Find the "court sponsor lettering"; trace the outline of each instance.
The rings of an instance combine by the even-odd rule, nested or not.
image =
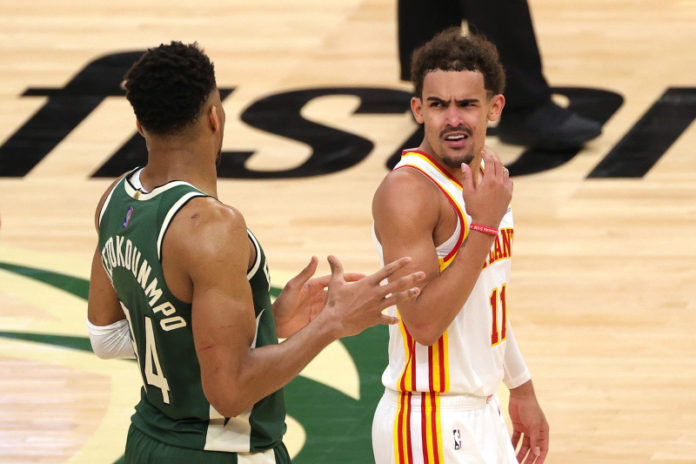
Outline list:
[[[274,170],[256,170],[249,167],[247,161],[256,154],[256,150],[223,151],[219,168],[219,178],[267,179],[300,178],[332,174],[357,165],[373,152],[374,142],[361,136],[307,119],[302,115],[303,108],[316,99],[328,96],[349,96],[358,98],[359,104],[353,112],[357,115],[397,115],[409,112],[410,92],[385,87],[325,87],[279,92],[252,101],[238,116],[244,123],[261,131],[310,146],[310,156],[296,167]],[[108,97],[125,97],[120,85],[123,76],[142,51],[106,54],[88,63],[61,88],[28,88],[20,97],[43,97],[47,101],[0,146],[0,177],[25,177]],[[587,176],[587,178],[641,178],[647,173],[696,118],[696,87],[669,87]],[[567,97],[571,111],[605,124],[623,103],[623,96],[611,90],[574,87],[553,87],[553,93]],[[96,166],[90,177],[114,178],[135,166],[147,164],[147,151],[143,138],[135,130],[125,143],[116,149],[101,166]],[[523,150],[517,159],[507,166],[513,176],[538,173],[554,169],[568,162],[580,152],[579,148],[574,150],[558,151]],[[393,167],[401,156],[401,150],[419,145],[423,137],[422,127],[415,124],[412,133],[406,134],[403,141],[385,162],[385,170]],[[223,100],[234,91],[235,87],[220,87],[220,93]],[[488,135],[496,136],[496,127],[489,127]]]

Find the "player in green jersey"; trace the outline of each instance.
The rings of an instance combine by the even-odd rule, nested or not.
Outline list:
[[[141,399],[133,416],[126,445],[125,462],[286,463],[291,461],[282,442],[285,414],[283,389],[325,346],[341,337],[356,334],[372,325],[394,323],[397,319],[381,314],[382,309],[416,296],[423,273],[415,272],[384,286],[379,283],[409,262],[409,257],[396,260],[370,276],[344,274],[340,261],[330,255],[331,276],[312,278],[317,266],[316,258],[289,283],[272,305],[269,296],[270,285],[264,252],[239,211],[218,201],[216,164],[221,152],[225,115],[216,85],[213,65],[197,45],[174,42],[148,50],[127,73],[124,86],[148,149],[148,164],[123,175],[101,197],[95,218],[99,239],[92,265],[88,306],[88,327],[94,352],[102,358],[137,357],[143,381]],[[279,345],[278,336],[288,338]]]

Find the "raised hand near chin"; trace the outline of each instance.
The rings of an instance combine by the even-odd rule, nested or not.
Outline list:
[[[482,152],[482,159],[484,163],[484,169],[477,184],[474,174],[468,164],[462,164],[463,186],[462,194],[466,205],[467,211],[472,217],[475,223],[490,227],[497,228],[509,205],[512,197],[513,183],[509,176],[509,172],[495,154],[486,147]]]

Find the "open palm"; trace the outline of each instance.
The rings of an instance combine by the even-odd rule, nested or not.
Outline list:
[[[332,276],[328,275],[312,278],[318,265],[317,257],[312,257],[309,264],[296,276],[287,283],[273,304],[273,309],[279,336],[285,338],[300,330],[318,315],[324,307],[326,298],[327,288]],[[352,282],[363,278],[364,274],[354,273],[347,273],[344,277],[347,282]]]

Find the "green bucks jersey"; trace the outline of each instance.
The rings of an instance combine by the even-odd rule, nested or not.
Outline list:
[[[179,210],[190,200],[205,195],[187,182],[173,181],[144,194],[129,182],[130,173],[117,183],[107,198],[99,216],[99,244],[103,264],[117,294],[129,324],[134,348],[144,384],[140,401],[132,418],[133,425],[152,437],[175,446],[214,451],[255,452],[272,448],[280,442],[285,431],[285,410],[282,390],[263,398],[248,411],[233,418],[227,418],[218,413],[207,400],[202,389],[199,364],[194,347],[191,320],[191,304],[179,300],[171,293],[165,281],[161,263],[162,243],[168,227]],[[256,259],[247,276],[252,290],[257,325],[253,348],[278,343],[269,292],[270,285],[265,255],[253,233],[247,232],[256,250]]]

